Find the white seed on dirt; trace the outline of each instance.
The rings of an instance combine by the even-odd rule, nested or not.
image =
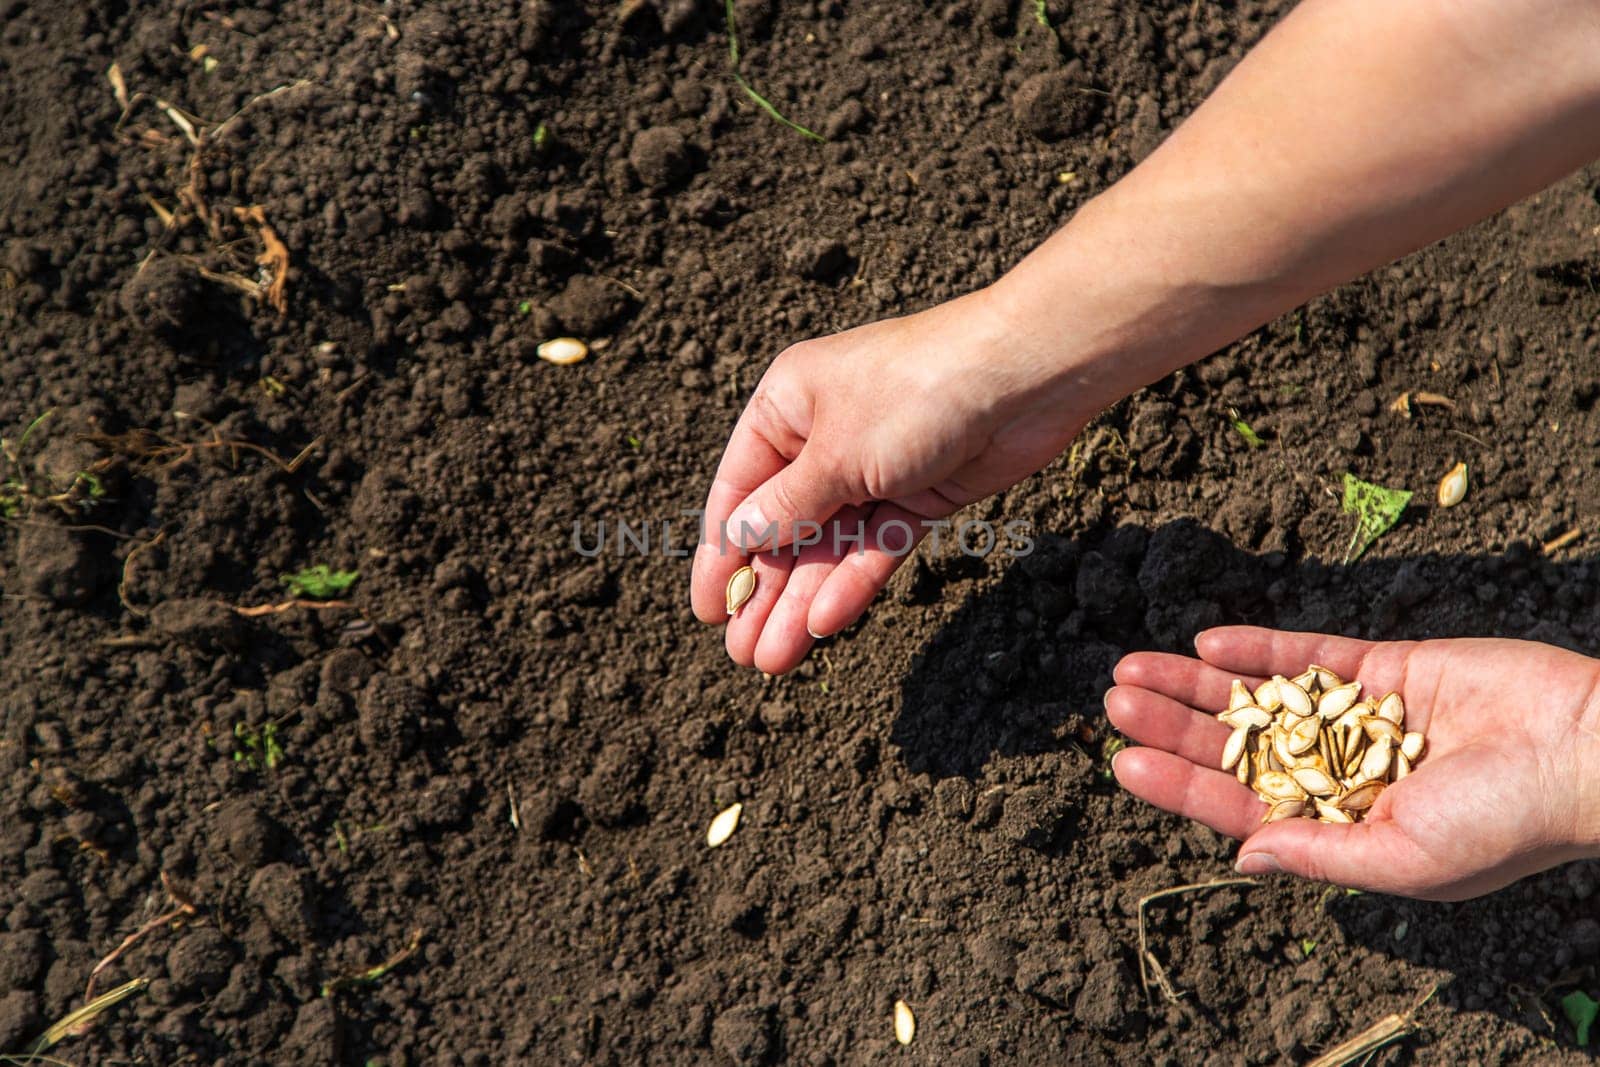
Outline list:
[[[1405,713],[1402,697],[1396,692],[1389,692],[1379,703],[1375,714],[1398,725],[1403,724]]]
[[[1352,682],[1324,691],[1317,701],[1317,713],[1323,720],[1336,720],[1357,702],[1361,686],[1359,682]]]
[[[1315,707],[1308,693],[1292,681],[1281,676],[1275,676],[1273,680],[1277,687],[1277,694],[1282,706],[1296,715],[1304,717],[1314,715]]]
[[[1262,820],[1263,823],[1269,823],[1300,816],[1304,813],[1306,805],[1305,799],[1297,798],[1288,798],[1272,803]]]
[[[1252,705],[1239,708],[1229,713],[1229,720],[1233,726],[1245,726],[1253,730],[1264,729],[1272,723],[1272,716],[1263,709]]]
[[[903,1046],[910,1045],[915,1038],[916,1022],[912,1010],[904,1000],[896,1000],[894,1007],[894,1031],[897,1042]]]
[[[1290,773],[1292,778],[1304,791],[1314,796],[1325,797],[1338,793],[1338,786],[1326,772],[1313,766],[1301,766]]]
[[[1386,786],[1382,780],[1369,780],[1351,788],[1336,801],[1336,806],[1345,811],[1365,811],[1371,807]]]
[[[747,565],[740,568],[730,577],[726,590],[726,613],[732,617],[753,595],[756,588],[757,578],[753,568]]]
[[[1253,699],[1251,692],[1240,679],[1233,679],[1228,707],[1230,712],[1252,705]]]
[[[1321,734],[1320,723],[1316,718],[1308,718],[1301,721],[1289,731],[1287,747],[1292,755],[1299,756],[1316,747]]]
[[[1404,734],[1400,741],[1400,752],[1409,762],[1415,762],[1423,753],[1425,746],[1425,737],[1419,732],[1411,731]]]
[[[1232,770],[1242,759],[1250,732],[1249,727],[1240,725],[1234,728],[1224,746],[1221,766],[1222,770]]]
[[[1380,738],[1372,743],[1361,760],[1359,776],[1364,779],[1378,779],[1384,777],[1389,771],[1394,750],[1393,743],[1386,738]]]
[[[1438,487],[1438,501],[1441,507],[1452,507],[1464,500],[1468,487],[1468,466],[1463,462],[1456,465],[1441,480]]]
[[[536,347],[536,353],[539,358],[555,365],[571,365],[582,361],[589,354],[589,347],[582,341],[568,336],[545,341]]]
[[[715,848],[726,842],[736,830],[742,811],[742,804],[737,802],[718,814],[712,821],[707,831],[706,842],[708,847]]]

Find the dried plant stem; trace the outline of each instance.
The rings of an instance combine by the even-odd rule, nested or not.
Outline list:
[[[1417,1003],[1404,1012],[1387,1015],[1356,1035],[1312,1060],[1306,1067],[1341,1067],[1369,1056],[1381,1048],[1414,1032],[1416,1027],[1413,1021],[1415,1014],[1434,994],[1436,986],[1428,991]]]
[[[1147,1000],[1151,1001],[1150,988],[1153,981],[1166,1000],[1175,1003],[1181,995],[1171,985],[1161,964],[1148,947],[1147,931],[1145,918],[1147,905],[1164,898],[1229,886],[1258,884],[1252,878],[1225,878],[1207,882],[1186,884],[1158,891],[1141,897],[1137,905],[1140,976]]]

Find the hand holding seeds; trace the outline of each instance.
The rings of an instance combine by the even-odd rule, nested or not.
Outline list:
[[[1142,746],[1119,752],[1113,767],[1122,786],[1151,803],[1244,840],[1237,863],[1247,875],[1281,871],[1336,884],[1430,899],[1470,898],[1565,861],[1600,853],[1600,661],[1540,644],[1499,639],[1380,643],[1230,626],[1202,633],[1195,642],[1200,659],[1156,653],[1131,654],[1119,664],[1106,704],[1112,724]]]
[[[926,311],[795,345],[773,361],[735,427],[705,504],[704,537],[694,560],[691,592],[695,614],[705,623],[726,623],[726,647],[736,662],[776,674],[795,668],[817,639],[838,633],[861,615],[925,531],[923,520],[941,519],[1036,472],[1052,459],[1111,395],[1050,397],[1046,385],[1026,380],[1050,362],[1028,348],[1027,334],[1007,322],[999,305],[984,290]],[[801,523],[821,524],[829,531],[820,542],[789,550]],[[834,541],[832,529],[855,538],[859,523],[862,542]],[[751,575],[730,589],[730,580],[747,565]],[[725,523],[730,543],[719,536]]]

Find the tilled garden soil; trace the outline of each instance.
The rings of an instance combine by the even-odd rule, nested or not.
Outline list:
[[[973,516],[1031,523],[1037,550],[1024,558],[923,551],[861,623],[784,679],[737,669],[689,612],[682,548],[728,430],[766,362],[793,340],[933,304],[990,280],[1150,151],[1283,11],[1275,2],[737,2],[743,75],[820,144],[765,115],[734,82],[722,5],[709,0],[194,3],[0,1],[0,411],[9,517],[0,530],[0,1051],[21,1053],[84,999],[97,963],[146,930],[93,978],[94,994],[149,980],[49,1053],[72,1063],[796,1063],[1297,1063],[1432,991],[1413,1035],[1374,1062],[1589,1062],[1557,1004],[1597,980],[1600,866],[1574,864],[1477,902],[1443,907],[1279,881],[1203,891],[1152,903],[1148,945],[1181,999],[1141,988],[1136,915],[1142,894],[1230,875],[1231,842],[1140,805],[1108,781],[1100,700],[1117,656],[1138,647],[1185,650],[1197,629],[1228,620],[1387,638],[1496,633],[1600,649],[1594,547],[1600,388],[1596,174],[1583,175],[1466,233],[1327,297],[1107,412],[1061,462]],[[1342,473],[1419,491],[1403,522],[1355,564],[1341,563],[1353,524],[1336,496]],[[281,578],[321,563],[360,575],[349,590],[298,606]],[[653,523],[651,551],[581,555],[601,522]],[[1472,465],[1473,492],[1448,513],[1430,506],[1432,485],[1458,460]],[[553,367],[533,350],[558,333],[592,342],[587,362]],[[727,845],[705,848],[707,822],[738,799],[744,820]],[[897,998],[916,1011],[916,1041],[899,1049],[889,1020]],[[1402,416],[1389,405],[1408,389],[1449,398]],[[1232,408],[1265,442],[1255,449],[1227,421]]]

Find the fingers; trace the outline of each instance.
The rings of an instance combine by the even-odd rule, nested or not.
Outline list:
[[[784,448],[792,455],[800,449],[799,441],[777,434],[771,426],[760,426],[753,407],[747,407],[730,437],[707,498],[702,519],[701,538],[694,559],[691,580],[691,602],[696,616],[704,623],[726,622],[725,594],[728,578],[745,563],[745,556],[732,541],[732,531],[726,525],[732,512],[746,497],[782,469],[789,460]],[[783,438],[775,445],[772,437]]]
[[[807,627],[811,634],[821,637],[831,636],[849,626],[865,611],[896,569],[909,555],[925,534],[926,528],[918,516],[893,504],[879,503],[861,530],[862,538],[859,546],[851,545],[839,557],[839,563],[827,576],[808,608]]]
[[[840,462],[815,444],[808,444],[793,461],[760,484],[734,511],[728,520],[728,536],[734,543],[747,549],[787,545],[804,537],[806,524],[814,525],[824,522],[849,500],[852,494],[851,481]]]
[[[801,549],[778,602],[767,617],[754,653],[754,666],[769,674],[782,674],[796,667],[817,640],[807,629],[807,618],[816,594],[839,564],[840,555],[831,537],[826,535],[823,540]],[[834,516],[829,525],[851,530],[867,521],[870,512],[868,508],[848,507]]]
[[[1233,679],[1240,676],[1190,657],[1161,653],[1143,652],[1128,655],[1119,662],[1114,671],[1114,679],[1118,685],[1141,687],[1192,707],[1214,713],[1227,707]],[[1245,672],[1244,681],[1253,688],[1263,679],[1254,672]]]
[[[1327,823],[1308,819],[1289,819],[1260,827],[1242,844],[1235,866],[1243,874],[1267,874],[1281,871],[1312,880],[1353,888],[1404,895],[1416,895],[1421,886],[1416,875],[1418,849],[1394,820],[1371,820],[1351,825]]]
[[[1378,646],[1373,642],[1315,633],[1286,632],[1254,627],[1230,626],[1204,631],[1195,638],[1196,650],[1203,660],[1223,670],[1249,674],[1265,678],[1275,674],[1296,675],[1313,663],[1326,667],[1346,679],[1355,678],[1369,652]]]
[[[1170,752],[1203,767],[1213,768],[1219,765],[1223,747],[1231,730],[1213,717],[1194,710],[1186,704],[1149,690],[1128,685],[1118,685],[1107,693],[1105,704],[1109,720],[1120,732],[1140,744]]]
[[[727,616],[725,606],[721,609],[728,624],[725,633],[725,643],[729,655],[735,662],[747,667],[756,665],[755,653],[760,639],[774,609],[782,597],[796,561],[792,553],[786,550],[754,556],[749,560],[757,579],[755,591],[734,616]]]
[[[1178,755],[1155,748],[1128,748],[1117,753],[1113,760],[1113,772],[1119,783],[1131,793],[1160,808],[1197,821],[1227,836],[1244,838],[1259,826],[1267,807],[1250,790],[1236,781],[1231,774],[1205,768]]]

